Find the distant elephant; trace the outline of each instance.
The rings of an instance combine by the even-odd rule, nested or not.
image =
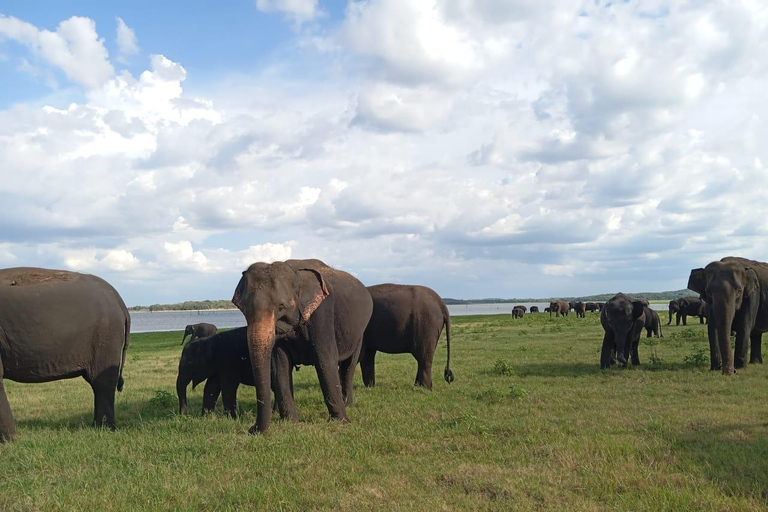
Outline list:
[[[585,304],[585,311],[588,312],[597,312],[598,310],[598,306],[596,303],[592,302],[588,302],[586,303]]]
[[[185,340],[188,335],[191,335],[189,342],[193,341],[197,339],[212,336],[217,333],[217,329],[215,325],[207,323],[199,323],[197,324],[191,324],[186,326],[182,340],[181,345],[184,345]]]
[[[632,365],[640,365],[638,350],[639,341],[645,322],[645,305],[640,301],[636,301],[621,292],[606,302],[601,313],[601,323],[605,332],[601,352],[601,369],[607,368],[613,364],[613,353],[615,353],[615,358],[622,366],[626,366],[630,353]]]
[[[706,267],[692,270],[688,282],[688,288],[702,295],[705,301],[708,317],[708,335],[710,343],[711,369],[722,368],[723,374],[733,374],[736,368],[746,367],[747,336],[751,342],[750,363],[762,363],[761,343],[762,333],[768,331],[768,264],[743,258],[733,257],[726,257],[718,261],[709,263]],[[731,354],[731,331],[735,331],[735,349]]]
[[[531,306],[530,311],[530,313],[539,313],[539,308],[536,306]]]
[[[11,440],[15,434],[15,424],[3,384],[3,379],[27,383],[45,382],[82,376],[91,386],[94,394],[94,426],[107,425],[111,430],[115,428],[115,391],[123,389],[123,369],[130,336],[130,315],[118,292],[107,282],[96,276],[66,271],[27,267],[0,269],[0,442]]]
[[[556,316],[567,316],[570,310],[570,306],[568,302],[564,300],[557,300],[550,303],[550,315],[551,317],[553,312]]]
[[[585,314],[586,308],[584,303],[580,301],[574,303],[574,310],[578,318],[585,318]]]
[[[668,325],[672,323],[673,315],[676,315],[679,311],[680,306],[677,298],[669,301],[668,307],[669,315]],[[679,316],[676,325],[679,325]]]
[[[373,311],[369,322],[365,330],[360,360],[363,381],[366,387],[375,386],[375,358],[377,351],[391,354],[410,353],[417,360],[418,368],[414,385],[432,389],[432,381],[431,368],[437,344],[444,326],[446,330],[447,350],[447,360],[444,372],[444,379],[450,384],[455,378],[449,366],[450,358],[451,325],[449,312],[439,295],[431,289],[423,286],[388,284],[380,284],[367,288],[373,301]]]
[[[545,307],[544,310],[545,313],[550,313],[550,317],[551,315],[551,307]]]
[[[247,324],[248,343],[255,379],[258,406],[256,422],[248,431],[252,434],[267,431],[271,423],[270,393],[272,354],[276,339],[284,338],[313,353],[316,370],[330,418],[347,422],[346,406],[353,402],[353,380],[362,344],[363,334],[371,316],[373,304],[370,294],[359,280],[347,273],[333,268],[316,259],[270,263],[255,262],[244,272],[235,290],[232,301],[244,314]],[[297,418],[293,396],[286,396],[283,388],[278,388],[275,393],[282,417]]]
[[[661,326],[661,322],[659,314],[654,310],[647,306],[644,311],[645,315],[645,322],[644,326],[647,332],[647,337],[652,337],[652,334],[659,338],[663,337]]]
[[[678,308],[677,312],[676,325],[679,325],[681,319],[684,326],[687,325],[687,316],[699,316],[700,324],[704,324],[704,319],[706,315],[706,305],[702,299],[698,297],[691,297],[682,297],[678,299]]]
[[[525,314],[525,310],[520,307],[516,306],[512,309],[512,314],[513,318],[523,318],[524,314]]]
[[[599,303],[596,303],[598,312],[602,312],[603,309],[605,304],[604,302],[598,302]]]

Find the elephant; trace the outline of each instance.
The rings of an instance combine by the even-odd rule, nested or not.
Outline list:
[[[612,352],[615,352],[615,358],[625,367],[630,353],[632,365],[640,365],[638,350],[640,335],[645,324],[645,308],[644,304],[620,292],[604,304],[600,317],[602,326],[605,332],[601,352],[601,369],[605,369],[613,364]]]
[[[545,307],[544,310],[545,313],[550,313],[550,318],[551,316],[551,307]]]
[[[663,335],[661,326],[661,322],[659,314],[654,310],[647,306],[644,311],[645,315],[645,322],[644,326],[647,332],[647,336],[645,337],[651,338],[653,333],[657,337],[661,338]]]
[[[189,342],[193,341],[199,338],[209,337],[214,335],[217,333],[217,329],[215,325],[207,323],[200,323],[196,324],[186,325],[181,345],[184,345],[185,340],[188,335],[191,335]]]
[[[585,312],[597,312],[598,310],[598,306],[596,303],[592,302],[589,302],[585,303]]]
[[[530,311],[530,313],[539,313],[539,308],[536,306],[531,306]]]
[[[185,346],[180,359],[176,386],[179,399],[179,414],[187,414],[186,388],[192,381],[193,389],[202,381],[206,381],[203,396],[202,414],[207,414],[214,410],[220,394],[225,414],[233,419],[237,417],[237,391],[240,384],[254,386],[254,377],[248,345],[245,326],[191,341]],[[271,385],[273,390],[287,382],[289,393],[293,396],[292,370],[302,364],[315,364],[308,350],[299,353],[294,349],[297,344],[291,344],[289,340],[277,339],[272,354],[272,368]]]
[[[705,301],[698,297],[682,297],[678,299],[678,308],[677,312],[676,325],[679,325],[682,317],[683,326],[687,325],[687,316],[698,316],[700,320],[700,324],[704,324],[704,319],[706,315],[706,306]]]
[[[513,318],[521,318],[525,315],[525,310],[520,307],[516,306],[512,309],[512,314]]]
[[[553,312],[556,316],[567,316],[569,312],[570,308],[569,303],[566,301],[561,299],[561,300],[552,301],[550,304],[550,315],[551,317]]]
[[[710,344],[711,370],[721,368],[723,374],[729,375],[735,373],[735,369],[746,367],[747,336],[750,336],[751,346],[750,363],[762,363],[761,344],[762,333],[768,331],[768,263],[760,262],[738,257],[726,257],[710,263],[706,267],[691,270],[687,287],[704,297],[708,318],[708,335]],[[735,331],[735,345],[733,355],[730,346],[731,331]]]
[[[450,368],[451,325],[449,312],[439,295],[428,287],[412,285],[380,284],[367,288],[373,301],[373,312],[364,333],[360,362],[364,385],[372,388],[375,384],[375,358],[377,351],[391,354],[402,353],[411,353],[417,362],[418,368],[414,385],[432,390],[432,364],[437,344],[444,326],[446,330],[447,360],[444,372],[444,379],[449,383],[453,382],[454,375]]]
[[[579,301],[574,303],[574,310],[578,318],[584,318],[586,309],[585,305],[583,302]]]
[[[38,268],[24,267],[0,269],[0,442],[9,441],[15,436],[15,424],[3,384],[4,379],[26,383],[37,383],[78,377],[82,377],[91,385],[94,395],[94,426],[115,429],[115,391],[122,391],[124,385],[123,370],[130,339],[130,315],[120,295],[109,283],[96,276],[67,271]]]
[[[679,311],[680,306],[677,298],[669,301],[668,309],[669,313],[668,325],[672,323],[673,315],[676,315]],[[678,315],[677,324],[675,325],[679,325],[680,319]]]
[[[269,402],[272,352],[277,338],[285,338],[312,352],[320,384],[331,419],[348,422],[346,406],[353,403],[353,377],[362,345],[363,335],[373,310],[373,301],[366,287],[352,275],[329,266],[316,259],[268,263],[258,262],[251,265],[243,273],[236,287],[232,301],[244,315],[247,323],[247,337],[254,375],[258,402],[256,422],[249,430],[250,434],[266,432],[271,424],[271,410]],[[276,395],[281,417],[297,418],[293,396],[286,396],[284,388],[277,388]]]

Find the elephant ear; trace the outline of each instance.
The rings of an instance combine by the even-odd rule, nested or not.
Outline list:
[[[242,303],[242,297],[245,292],[247,283],[246,279],[246,275],[247,271],[244,271],[235,290],[233,297],[231,301],[241,312],[245,313]]]
[[[691,269],[687,287],[687,288],[703,296],[706,296],[706,274],[704,268]]]
[[[759,287],[759,280],[757,274],[752,267],[745,268],[746,274],[746,281],[744,289],[744,297],[747,297],[756,291]]]
[[[302,320],[306,322],[330,293],[321,272],[315,269],[307,268],[300,268],[299,271],[301,278],[301,283],[299,293],[299,303],[298,305]]]
[[[637,320],[640,316],[642,316],[645,310],[646,306],[640,301],[635,301],[632,303],[633,307],[632,312],[632,316],[633,320]]]

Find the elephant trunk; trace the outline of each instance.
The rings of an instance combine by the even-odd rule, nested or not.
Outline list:
[[[177,393],[179,400],[179,414],[183,415],[187,413],[187,386],[192,379],[180,372],[177,378],[176,387]]]
[[[714,330],[716,334],[721,357],[723,374],[729,375],[734,373],[734,364],[733,353],[731,349],[730,337],[733,319],[735,315],[735,300],[718,294],[713,297],[713,302],[712,309],[714,314],[715,328]]]
[[[257,398],[257,416],[255,425],[248,431],[252,434],[265,432],[270,428],[272,411],[271,402],[271,355],[275,340],[275,313],[266,313],[261,315],[254,321],[250,321],[247,330],[248,344],[252,362]]]
[[[627,363],[627,358],[625,354],[626,346],[626,342],[628,331],[629,330],[622,327],[614,327],[614,337],[616,345],[616,358],[621,364],[626,365]]]
[[[185,340],[188,334],[188,333],[185,332],[180,345],[184,345]]]

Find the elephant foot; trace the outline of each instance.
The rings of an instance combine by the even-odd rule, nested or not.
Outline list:
[[[330,422],[333,421],[337,421],[343,424],[347,424],[350,423],[349,419],[345,416],[337,416],[329,415],[328,421]]]
[[[248,434],[253,436],[258,435],[262,433],[259,429],[257,424],[255,424],[249,428],[248,433]]]

